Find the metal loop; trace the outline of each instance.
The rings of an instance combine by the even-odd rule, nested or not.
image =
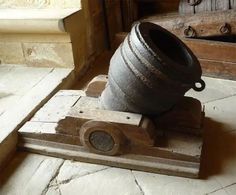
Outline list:
[[[190,6],[194,6],[198,5],[203,1],[201,0],[187,0],[187,1]]]
[[[184,35],[189,38],[197,36],[196,35],[196,31],[190,26],[188,26],[184,31]]]
[[[206,85],[204,81],[201,79],[200,80],[196,82],[192,88],[196,91],[199,91],[197,92],[204,90]],[[196,85],[198,84],[202,85],[199,87]]]

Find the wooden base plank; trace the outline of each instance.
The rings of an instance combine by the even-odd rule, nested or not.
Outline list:
[[[185,134],[176,132],[165,132],[165,136],[161,137],[156,142],[154,147],[149,145],[141,144],[137,144],[129,146],[126,150],[126,152],[134,154],[142,154],[148,156],[165,157],[171,159],[175,159],[192,162],[200,162],[200,158],[202,146],[202,137],[190,135]],[[19,136],[20,140],[35,139],[43,141],[48,141],[56,143],[62,143],[72,145],[76,145],[83,146],[78,135],[74,135],[59,133],[56,131],[57,123],[51,122],[44,122],[28,121],[19,131]]]
[[[133,154],[127,154],[119,156],[107,156],[95,154],[89,152],[84,149],[84,147],[71,145],[52,142],[32,139],[28,139],[18,145],[21,149],[32,152],[40,154],[48,155],[56,157],[59,157],[67,159],[76,160],[84,162],[93,163],[118,167],[136,170],[151,172],[169,175],[181,176],[186,177],[193,178],[197,178],[199,174],[199,163],[178,161],[179,160],[174,160],[162,158]]]
[[[134,169],[138,170],[186,177],[197,178],[199,173],[200,162],[202,146],[202,137],[200,136],[178,132],[167,131],[162,135],[157,138],[156,142],[151,145],[137,142],[132,143],[132,138],[130,143],[121,154],[115,156],[99,155],[88,151],[81,141],[79,131],[77,117],[73,115],[75,123],[71,120],[69,120],[69,126],[62,127],[63,131],[58,131],[58,125],[61,121],[66,120],[67,114],[71,115],[71,111],[78,113],[81,107],[85,110],[92,107],[94,108],[93,112],[101,110],[97,106],[98,102],[93,102],[98,98],[86,97],[84,91],[76,90],[63,91],[60,91],[43,107],[39,110],[31,120],[26,123],[19,131],[19,148],[25,150],[38,153],[62,158],[71,159],[87,162],[107,165],[124,168]],[[139,120],[131,124],[137,128],[141,128]],[[89,116],[97,116],[96,113],[90,113]],[[105,114],[112,112],[110,111],[104,111]],[[61,106],[59,106],[59,102],[63,102]],[[113,115],[117,114],[113,110]],[[123,113],[118,112],[118,116]],[[130,133],[134,133],[133,128]],[[122,126],[124,130],[127,127]],[[125,123],[126,119],[121,123]]]

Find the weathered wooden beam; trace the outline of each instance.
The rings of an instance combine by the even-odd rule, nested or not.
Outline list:
[[[188,45],[194,53],[199,59],[205,59],[217,61],[227,62],[236,63],[236,43],[232,43],[216,41],[207,40],[195,39],[183,39],[184,43]]]
[[[228,11],[214,12],[208,13],[204,13],[192,15],[188,15],[182,16],[177,14],[171,15],[159,15],[151,17],[146,18],[140,21],[142,21],[151,22],[159,25],[165,28],[180,37],[195,37],[216,36],[230,34],[235,34],[236,32],[236,24],[235,22],[236,14],[235,10],[230,10]]]

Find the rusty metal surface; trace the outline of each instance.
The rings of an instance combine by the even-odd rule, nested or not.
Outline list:
[[[112,57],[110,63],[107,86],[101,96],[101,104],[105,109],[121,111],[126,111],[145,114],[156,115],[171,109],[177,102],[181,100],[185,93],[191,88],[197,91],[204,90],[205,84],[201,79],[201,75],[202,73],[200,65],[197,59],[187,46],[175,36],[166,30],[159,26],[151,23],[144,23],[136,24]]]

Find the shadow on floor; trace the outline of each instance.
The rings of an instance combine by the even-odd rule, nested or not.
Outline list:
[[[209,118],[206,118],[204,124],[205,124],[204,129],[204,143],[202,156],[201,171],[200,177],[204,179],[206,179],[211,176],[214,175],[218,175],[222,173],[223,169],[226,164],[226,162],[236,158],[236,131],[232,131],[225,129],[224,124],[220,123]]]
[[[21,167],[20,165],[24,162],[27,157],[28,153],[24,152],[16,152],[13,158],[9,163],[4,169],[5,170],[1,170],[0,179],[0,189],[2,189],[2,188],[7,181],[8,181],[10,177],[11,178],[14,173],[16,173],[17,169],[20,169]]]

